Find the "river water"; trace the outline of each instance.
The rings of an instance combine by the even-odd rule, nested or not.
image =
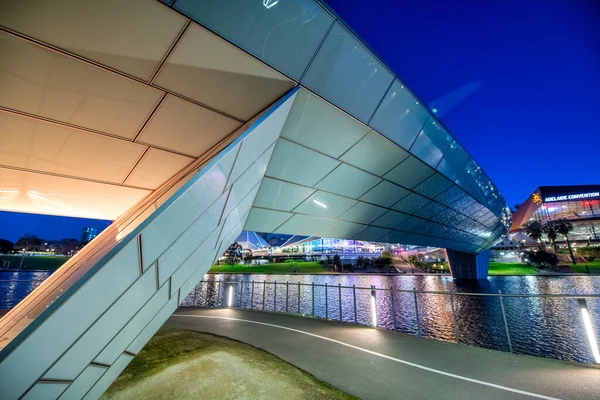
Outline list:
[[[455,295],[453,300],[457,331],[455,331],[450,295],[416,293],[419,317],[415,305],[415,295],[411,290],[465,293],[496,293],[500,290],[504,294],[600,294],[600,276],[571,276],[555,277],[531,276],[491,277],[483,281],[462,283],[445,276],[315,275],[208,274],[189,296],[182,301],[182,306],[227,306],[230,289],[233,307],[251,308],[272,311],[294,313],[339,320],[341,299],[341,321],[355,322],[354,302],[356,298],[356,320],[359,324],[372,325],[371,284],[380,289],[406,290],[410,292],[395,292],[392,304],[391,291],[377,290],[375,300],[378,327],[418,335],[419,327],[423,337],[454,342],[458,333],[460,343],[509,352],[508,341],[499,297]],[[515,353],[588,363],[593,362],[587,337],[585,333],[577,300],[572,298],[503,297],[511,343]],[[0,272],[0,309],[11,308],[50,274],[46,272]],[[596,337],[600,339],[600,298],[587,298],[587,304],[595,329]],[[314,312],[312,282],[318,285],[328,285],[327,289],[323,286],[314,286]],[[307,285],[300,286],[300,302],[298,302],[298,283]]]

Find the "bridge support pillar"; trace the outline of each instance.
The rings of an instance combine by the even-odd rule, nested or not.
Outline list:
[[[446,249],[446,254],[450,267],[453,278],[458,279],[486,279],[488,275],[490,256],[490,250],[487,250],[478,254],[462,252],[450,249]]]

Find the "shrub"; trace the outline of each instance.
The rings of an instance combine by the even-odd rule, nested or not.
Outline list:
[[[577,253],[582,256],[588,258],[600,258],[600,246],[589,246],[585,247],[581,247],[577,248]]]
[[[555,269],[558,263],[558,257],[554,254],[550,253],[546,251],[541,250],[534,252],[526,252],[522,257],[522,261],[536,268],[544,268]]]
[[[393,263],[393,259],[390,257],[379,257],[375,259],[374,262],[377,266],[385,266],[392,265]]]

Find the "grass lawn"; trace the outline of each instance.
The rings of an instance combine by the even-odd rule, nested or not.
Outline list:
[[[537,274],[534,268],[522,263],[508,263],[490,262],[489,275],[533,275]]]
[[[126,400],[131,399],[163,399],[167,400],[186,399],[249,399],[268,398],[294,400],[299,399],[345,400],[356,399],[273,355],[255,347],[229,339],[202,333],[162,327],[146,345],[108,389],[101,398]]]
[[[25,256],[22,267],[23,269],[40,270],[55,270],[68,260],[68,257],[62,256]],[[5,260],[10,262],[9,269],[18,269],[21,262],[21,256],[15,255],[17,256],[0,255],[0,268]]]
[[[578,273],[587,273],[586,267],[585,266],[587,265],[591,274],[600,274],[600,260],[596,260],[587,263],[574,265],[570,266]]]
[[[216,265],[211,268],[209,272],[220,273],[251,273],[274,274],[292,274],[295,268],[296,273],[317,274],[324,274],[330,272],[329,268],[317,262],[297,262],[291,263],[287,263],[274,263],[259,265],[244,265],[240,264],[226,265]]]

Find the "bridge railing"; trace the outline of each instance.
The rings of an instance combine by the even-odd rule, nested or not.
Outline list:
[[[236,308],[292,314],[370,326],[440,340],[510,352],[588,363],[600,362],[600,355],[596,354],[589,333],[600,338],[600,294],[524,294],[453,292],[399,289],[297,282],[202,280],[180,306],[215,308]],[[0,280],[0,291],[5,293],[4,308],[11,308],[44,280]],[[588,314],[589,328],[583,318],[583,313]]]
[[[589,337],[599,337],[598,327],[600,323],[600,294],[522,294],[427,291],[401,289],[294,282],[203,280],[180,305],[184,307],[235,308],[292,314],[364,325],[436,339],[521,354],[525,354],[588,363],[600,363],[596,340]]]

